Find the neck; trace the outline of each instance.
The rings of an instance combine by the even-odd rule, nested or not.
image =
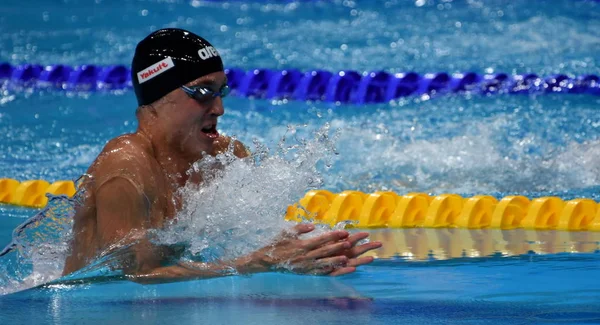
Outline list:
[[[167,138],[155,129],[151,130],[147,128],[139,127],[137,133],[147,140],[152,151],[151,153],[155,158],[161,167],[166,177],[173,187],[175,189],[182,187],[189,181],[197,181],[196,179],[200,175],[190,175],[188,174],[194,162],[201,158],[199,157],[189,157],[174,149],[173,148],[175,147],[169,144]]]

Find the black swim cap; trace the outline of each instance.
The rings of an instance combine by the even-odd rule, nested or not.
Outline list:
[[[132,81],[139,106],[150,104],[177,88],[193,80],[214,72],[223,71],[223,65],[219,54],[211,44],[201,37],[191,32],[181,29],[169,28],[155,31],[138,43],[132,63]]]

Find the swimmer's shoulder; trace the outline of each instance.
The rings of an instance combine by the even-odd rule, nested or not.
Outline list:
[[[136,133],[132,133],[119,136],[108,141],[99,155],[97,159],[98,162],[119,160],[130,161],[149,160],[153,158],[151,145],[145,138]]]
[[[153,165],[154,158],[152,154],[152,148],[144,138],[135,133],[120,136],[109,140],[88,171],[88,174],[101,183],[105,179],[116,176],[123,176],[142,183],[151,171],[149,166]]]

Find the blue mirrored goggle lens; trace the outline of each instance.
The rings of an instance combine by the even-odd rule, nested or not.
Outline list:
[[[181,88],[191,97],[199,101],[205,101],[209,100],[218,96],[222,97],[226,97],[230,92],[229,85],[225,84],[216,92],[206,87],[201,86],[197,87],[192,87],[182,86]]]

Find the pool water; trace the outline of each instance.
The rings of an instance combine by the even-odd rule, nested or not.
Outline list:
[[[83,286],[71,288],[59,287],[26,291],[2,299],[4,323],[23,321],[35,323],[73,323],[110,324],[125,320],[132,323],[158,324],[162,323],[267,324],[287,323],[302,324],[309,322],[335,324],[439,323],[482,324],[566,323],[573,324],[597,323],[600,316],[597,309],[598,290],[590,287],[591,275],[598,272],[598,254],[547,258],[530,256],[511,259],[493,259],[416,264],[391,261],[379,262],[343,279],[276,274],[265,274],[244,278],[225,278],[193,282],[151,286],[123,283]],[[569,270],[569,277],[564,277],[565,270]],[[590,269],[581,268],[586,263]]]
[[[11,63],[70,64],[129,64],[136,42],[153,30],[162,27],[188,28],[209,39],[220,51],[227,67],[322,69],[327,70],[449,72],[567,74],[599,74],[600,29],[600,3],[592,1],[337,1],[260,3],[184,1],[29,1],[26,7],[21,1],[5,0],[0,10],[0,60]],[[270,274],[148,286],[121,281],[39,287],[21,291],[4,283],[1,292],[13,292],[0,297],[0,324],[43,323],[175,323],[245,323],[250,324],[307,323],[491,323],[496,324],[553,323],[600,323],[599,244],[598,234],[550,232],[427,230],[372,230],[372,238],[385,242],[376,262],[354,274],[338,278]],[[451,95],[434,98],[404,98],[385,104],[358,106],[316,102],[273,101],[232,97],[225,101],[226,113],[218,124],[224,133],[236,136],[256,152],[256,142],[269,148],[275,157],[282,138],[307,152],[316,131],[327,128],[335,148],[321,153],[325,160],[314,164],[318,187],[336,191],[346,190],[444,193],[539,196],[556,195],[566,200],[581,197],[599,200],[600,168],[600,118],[596,112],[600,98],[590,95],[547,94],[543,95]],[[5,84],[0,97],[0,134],[6,135],[0,143],[0,177],[54,180],[78,178],[110,138],[136,129],[134,96],[131,91],[75,93],[17,87]],[[9,243],[12,229],[38,211],[0,205],[0,246]],[[251,219],[259,230],[283,212],[275,200],[283,198],[273,190],[263,189],[258,198],[271,213]],[[273,164],[267,175],[298,182],[290,166]],[[243,214],[250,211],[224,200],[206,205],[208,209],[230,204]],[[305,189],[300,186],[286,199],[297,200]],[[230,197],[249,195],[244,190],[232,191]],[[284,157],[296,163],[293,152]]]

